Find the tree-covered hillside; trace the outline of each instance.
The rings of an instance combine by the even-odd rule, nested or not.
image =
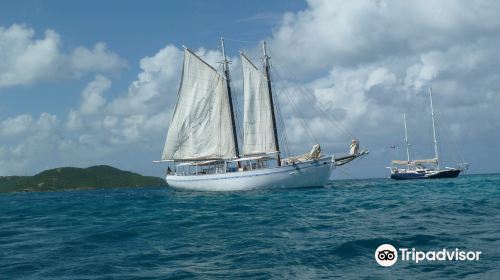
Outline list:
[[[0,177],[0,192],[33,191],[55,191],[81,189],[110,188],[127,187],[167,186],[165,180],[157,177],[145,176],[135,173],[118,169],[110,166],[101,165],[86,168],[64,167],[46,170],[33,176],[8,176]]]

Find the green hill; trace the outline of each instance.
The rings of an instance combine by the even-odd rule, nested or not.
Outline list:
[[[165,180],[157,177],[145,176],[135,173],[118,169],[110,166],[102,165],[85,168],[64,167],[47,170],[41,172],[33,176],[0,176],[0,193],[5,192],[34,191],[54,191],[83,189],[109,188],[130,187],[167,186]]]

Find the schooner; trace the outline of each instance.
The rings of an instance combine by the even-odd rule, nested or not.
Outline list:
[[[184,46],[184,59],[181,82],[176,103],[170,124],[161,161],[173,162],[173,170],[168,166],[166,177],[168,185],[177,189],[204,191],[232,191],[271,188],[289,188],[323,186],[327,183],[335,166],[345,164],[369,152],[359,150],[359,143],[356,139],[352,141],[350,154],[339,158],[323,154],[319,144],[313,146],[310,152],[299,156],[283,158],[279,142],[275,106],[277,101],[273,100],[272,83],[270,76],[270,60],[265,42],[263,42],[263,69],[259,70],[244,53],[240,53],[243,71],[243,139],[241,152],[239,148],[229,69],[224,47],[224,42],[221,37],[223,68],[222,74],[189,49]]]

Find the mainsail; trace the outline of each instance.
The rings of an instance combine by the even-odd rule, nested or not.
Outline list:
[[[437,158],[434,158],[430,159],[423,159],[410,161],[402,160],[394,160],[393,159],[392,164],[399,165],[413,165],[432,164],[436,164],[438,163],[438,159]]]
[[[184,60],[183,73],[177,101],[165,144],[162,160],[187,160],[210,159],[228,159],[236,157],[235,146],[232,136],[231,115],[225,78],[212,67],[188,49],[184,50]]]
[[[416,164],[437,164],[438,162],[438,158],[434,158],[430,159],[426,159],[414,160],[413,162]]]
[[[244,133],[243,146],[243,155],[249,155],[273,153],[277,151],[275,144],[272,119],[271,103],[269,97],[269,91],[267,81],[265,77],[253,63],[242,53],[241,58],[243,70],[244,111],[243,124]]]

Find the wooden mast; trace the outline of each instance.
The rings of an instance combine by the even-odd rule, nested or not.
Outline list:
[[[276,148],[277,154],[277,165],[281,167],[281,158],[279,145],[277,129],[275,112],[272,92],[272,88],[270,74],[270,68],[269,57],[267,54],[266,42],[264,41],[263,42],[264,65],[265,71],[269,95],[269,99],[271,107],[272,124],[274,139],[274,143]]]

